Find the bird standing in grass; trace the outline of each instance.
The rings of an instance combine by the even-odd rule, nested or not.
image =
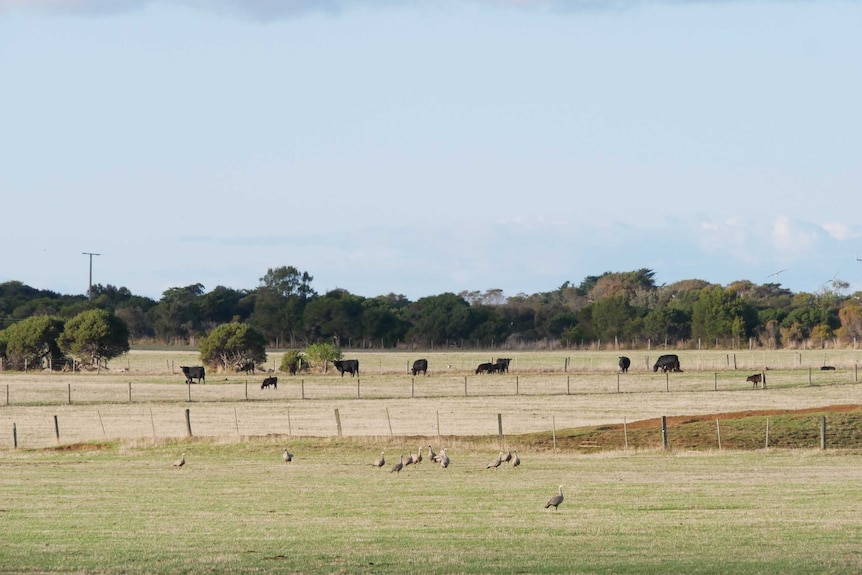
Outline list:
[[[516,467],[520,465],[521,461],[517,453],[517,450],[514,450],[513,454],[512,467]]]
[[[382,451],[379,457],[374,461],[373,465],[376,467],[382,467],[386,464],[385,463],[384,451]]]
[[[186,454],[182,453],[181,458],[177,460],[174,461],[172,465],[177,468],[181,467],[185,465],[185,455]]]
[[[548,501],[544,507],[546,509],[552,506],[554,507],[555,511],[559,508],[558,507],[563,501],[562,484],[559,487],[559,494],[553,497]]]
[[[486,466],[486,469],[492,468],[496,468],[500,466],[503,460],[503,452],[501,451],[496,459],[490,463]]]
[[[404,466],[404,458],[403,454],[402,454],[398,463],[397,463],[392,467],[391,472],[401,473],[400,472]]]
[[[439,456],[439,462],[441,466],[441,467],[446,468],[449,466],[451,461],[449,457],[446,453],[446,448],[443,448]]]
[[[502,462],[505,463],[509,463],[512,459],[512,451],[508,449],[506,455],[502,458]]]
[[[439,455],[434,452],[432,447],[429,443],[428,447],[429,453],[428,457],[432,462],[439,463]]]
[[[287,448],[285,448],[282,457],[285,463],[289,463],[291,462],[293,458],[293,454],[289,452]]]

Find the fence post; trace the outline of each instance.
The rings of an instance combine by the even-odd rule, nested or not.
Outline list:
[[[414,398],[415,394],[415,377],[411,378],[411,398]]]
[[[190,419],[190,409],[186,408],[188,409],[185,409],[185,417],[187,430],[187,434],[190,438],[192,435],[192,431]]]
[[[17,430],[16,423],[13,422],[13,449],[17,449],[18,445],[17,436]]]
[[[357,376],[357,399],[359,399],[361,398],[360,393],[360,380]]]
[[[246,378],[245,383],[245,399],[248,400],[248,381]]]
[[[717,372],[714,372],[714,391],[717,391]]]
[[[72,404],[71,391],[71,383],[68,383],[67,386],[68,400],[68,404],[71,405]]]
[[[520,376],[516,375],[516,395],[519,395],[519,377]]]
[[[616,377],[617,379],[617,393],[620,393],[620,375],[618,372]]]
[[[57,443],[59,444],[60,440],[59,426],[58,423],[58,416],[54,415],[55,436],[56,436]]]
[[[669,392],[669,372],[666,372],[666,391]]]
[[[504,444],[503,432],[502,421],[502,417],[501,413],[497,413],[498,425],[498,435],[500,448],[502,449]]]
[[[301,399],[305,399],[304,388],[304,379],[301,379]]]
[[[467,386],[467,376],[465,376],[464,379],[464,395],[466,396],[468,395]]]
[[[812,371],[810,367],[808,369],[808,385],[811,386],[812,384]]]
[[[342,428],[339,411],[338,408],[335,408],[334,413],[335,413],[335,417],[337,429],[337,434],[340,439],[342,436]]]
[[[821,450],[826,450],[826,417],[821,415],[820,422],[820,446]]]
[[[666,450],[668,449],[668,445],[667,428],[666,416],[661,416],[661,425],[662,441],[663,449]]]
[[[394,436],[393,435],[393,434],[390,415],[388,407],[385,408],[386,412],[388,425],[390,433],[390,437]]]

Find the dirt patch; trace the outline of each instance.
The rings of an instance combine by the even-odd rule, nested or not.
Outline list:
[[[720,420],[720,421],[744,419],[754,417],[763,417],[794,414],[827,413],[852,413],[862,411],[862,405],[855,404],[816,407],[794,410],[755,410],[687,416],[675,416],[666,418],[667,427],[677,427],[689,423]],[[632,422],[627,424],[628,429],[639,429],[660,427],[661,417]],[[623,423],[609,426],[603,426],[603,429],[623,429]]]

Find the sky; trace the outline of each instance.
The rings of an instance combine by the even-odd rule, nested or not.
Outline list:
[[[312,275],[317,293],[339,288],[367,297],[395,293],[414,300],[431,295],[500,289],[508,296],[548,291],[609,271],[652,269],[658,285],[693,278],[725,285],[737,280],[779,284],[795,292],[818,292],[837,278],[862,291],[862,189],[862,1],[511,0],[0,0],[0,282],[12,280],[64,294],[87,294],[91,256],[93,281],[157,299],[171,287],[255,289],[269,268],[293,266]]]

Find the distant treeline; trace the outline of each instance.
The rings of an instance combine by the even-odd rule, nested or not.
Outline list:
[[[73,296],[35,289],[14,280],[0,285],[0,329],[31,316],[46,315],[68,318],[93,307],[110,311],[126,323],[133,344],[196,344],[199,338],[223,323],[244,322],[259,331],[274,348],[295,348],[322,341],[349,348],[389,348],[398,347],[439,348],[600,347],[641,348],[660,345],[712,348],[752,347],[783,348],[853,346],[862,335],[862,293],[844,294],[849,285],[836,281],[815,293],[793,293],[776,283],[757,284],[744,280],[723,286],[696,279],[657,286],[649,269],[589,276],[576,286],[567,282],[553,291],[507,296],[496,290],[431,295],[414,301],[392,293],[367,299],[339,288],[321,295],[312,288],[312,276],[291,266],[269,269],[255,289],[238,289],[219,286],[207,292],[202,284],[167,289],[159,300],[134,295],[125,287],[94,285],[90,296]]]

